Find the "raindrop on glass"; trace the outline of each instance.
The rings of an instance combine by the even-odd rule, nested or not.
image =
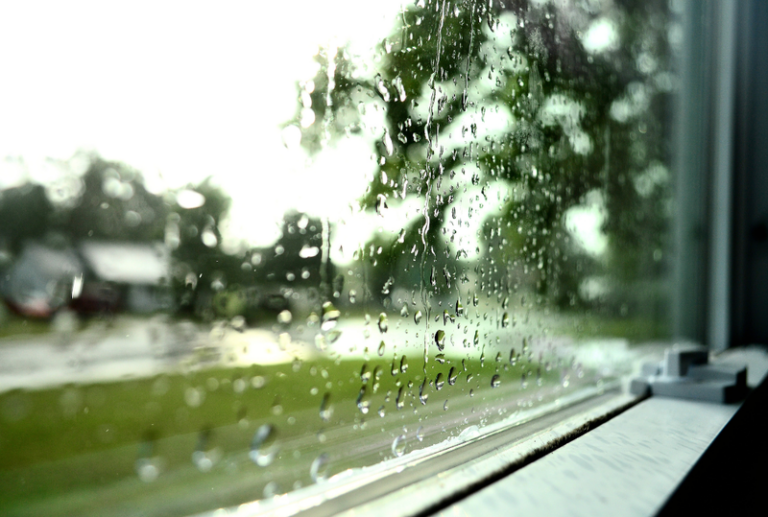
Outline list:
[[[442,373],[438,373],[435,379],[435,387],[437,391],[441,390],[444,384],[444,381]]]
[[[404,455],[406,451],[406,439],[405,435],[398,435],[394,440],[392,444],[392,452],[395,456],[400,457]]]
[[[428,400],[428,393],[425,392],[427,385],[427,379],[425,378],[420,386],[419,391],[419,398],[420,402],[425,406]]]
[[[386,333],[388,329],[388,319],[386,313],[382,313],[379,315],[378,322],[378,327],[381,333]]]
[[[322,420],[326,422],[330,419],[333,413],[333,408],[330,401],[330,393],[326,393],[323,397],[320,407],[319,415]]]
[[[360,389],[356,403],[358,408],[363,414],[367,414],[370,408],[370,402],[371,404],[370,396],[367,392],[365,385]]]
[[[310,475],[312,480],[316,483],[323,481],[327,478],[329,466],[329,458],[327,453],[322,453],[314,460],[310,468]]]
[[[458,375],[458,373],[455,367],[451,367],[449,371],[448,378],[448,382],[451,386],[455,385]]]
[[[435,341],[437,346],[440,351],[444,350],[446,334],[443,330],[438,330],[435,335]]]
[[[274,460],[278,452],[278,448],[275,437],[276,433],[272,425],[268,424],[263,424],[255,432],[251,441],[249,456],[253,462],[262,467],[269,466]]]

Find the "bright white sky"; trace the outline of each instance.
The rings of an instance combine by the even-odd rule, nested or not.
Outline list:
[[[376,230],[397,233],[409,220],[419,216],[421,205],[410,203],[398,206],[391,201],[386,217],[355,213],[349,206],[363,193],[376,170],[372,142],[383,135],[381,112],[369,108],[364,135],[341,141],[336,148],[326,148],[312,164],[301,149],[286,149],[279,127],[294,116],[297,106],[297,83],[314,77],[317,70],[313,57],[319,46],[333,48],[347,44],[361,64],[373,63],[363,73],[374,73],[375,59],[383,38],[389,35],[405,0],[380,0],[362,3],[356,0],[303,0],[287,2],[230,1],[213,4],[135,0],[119,3],[90,0],[59,2],[2,2],[0,10],[0,190],[30,179],[2,159],[8,156],[25,158],[34,181],[55,181],[56,172],[42,165],[46,157],[67,160],[79,149],[94,149],[106,158],[125,162],[143,171],[149,189],[157,192],[200,182],[209,175],[233,197],[232,217],[222,229],[225,236],[263,247],[276,241],[283,213],[292,208],[335,221],[334,260],[347,262],[356,246]],[[482,219],[478,214],[472,223],[456,228],[470,255],[476,246],[476,230]],[[487,203],[486,212],[502,206],[498,200]],[[510,116],[499,114],[506,125]]]
[[[349,203],[362,194],[374,169],[370,142],[343,142],[339,151],[327,150],[318,162],[307,167],[305,155],[285,149],[278,126],[293,118],[297,104],[296,81],[313,78],[317,70],[312,58],[319,46],[351,44],[352,53],[371,52],[391,30],[403,0],[364,2],[344,0],[273,2],[243,1],[215,3],[138,1],[110,2],[84,0],[61,2],[3,2],[0,6],[0,156],[21,156],[29,163],[33,180],[44,181],[52,179],[34,166],[46,157],[69,159],[78,148],[94,149],[106,158],[124,161],[144,172],[149,187],[160,190],[198,182],[210,175],[234,198],[231,231],[257,244],[270,244],[277,236],[277,224],[285,209],[296,208],[320,216],[350,215]],[[7,169],[0,169],[0,189],[25,180]]]

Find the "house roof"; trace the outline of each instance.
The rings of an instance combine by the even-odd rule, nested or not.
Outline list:
[[[157,285],[169,274],[169,255],[167,249],[160,243],[148,244],[86,241],[79,244],[79,250],[82,256],[94,274],[102,280],[120,283]]]

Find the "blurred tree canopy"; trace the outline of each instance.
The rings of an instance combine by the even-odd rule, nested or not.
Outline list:
[[[43,237],[48,230],[53,208],[45,193],[45,189],[41,185],[31,184],[27,184],[0,192],[0,246],[5,246],[14,253],[19,253],[25,240]]]
[[[323,144],[365,130],[363,113],[377,104],[384,107],[385,132],[374,148],[380,167],[360,201],[364,210],[373,211],[404,198],[424,198],[424,219],[412,222],[395,242],[370,241],[384,251],[376,258],[378,282],[413,266],[413,254],[429,255],[437,268],[454,272],[454,279],[473,266],[481,278],[479,289],[491,294],[493,285],[515,290],[510,279],[518,276],[561,307],[588,302],[579,292],[579,285],[588,275],[605,274],[628,296],[639,285],[661,278],[664,269],[662,257],[669,220],[669,183],[665,175],[670,154],[667,116],[672,88],[669,7],[665,0],[625,0],[599,9],[588,2],[531,2],[524,0],[496,2],[427,0],[404,8],[397,27],[383,41],[374,74],[344,47],[334,53],[322,48],[316,57],[321,66],[309,94],[315,122],[302,130],[302,143],[311,153],[320,150]],[[479,188],[478,203],[489,202],[487,195],[497,185],[506,185],[500,212],[485,219],[482,229],[485,262],[459,261],[468,252],[453,244],[449,220],[471,218],[473,207],[461,202],[460,192]],[[601,229],[608,241],[607,251],[598,258],[577,244],[566,227],[569,208],[596,202],[603,216]],[[422,266],[414,286],[428,285],[431,268]],[[438,275],[436,294],[448,286],[449,276]],[[293,123],[301,124],[301,105]]]
[[[284,287],[311,290],[311,295],[319,309],[321,288],[324,281],[329,291],[334,268],[329,262],[321,263],[323,243],[320,220],[297,212],[285,214],[281,237],[274,246],[227,254],[222,246],[221,222],[231,207],[231,197],[208,178],[198,184],[159,194],[148,191],[140,172],[120,162],[106,160],[94,153],[86,153],[87,167],[83,173],[64,175],[69,186],[64,193],[56,191],[55,186],[32,183],[0,191],[0,251],[17,255],[27,241],[42,241],[53,247],[75,247],[84,240],[139,243],[163,242],[171,251],[172,259],[170,281],[178,311],[182,314],[207,319],[223,316],[245,315],[250,322],[262,318],[262,311],[273,312],[290,304],[274,299],[292,294]],[[196,203],[179,202],[177,197],[192,195]]]

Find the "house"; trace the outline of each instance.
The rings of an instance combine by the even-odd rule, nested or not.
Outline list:
[[[168,249],[161,243],[110,242],[102,241],[84,241],[79,244],[77,249],[85,267],[85,274],[82,292],[73,302],[73,307],[80,312],[97,312],[101,310],[124,310],[135,313],[147,313],[168,308],[173,304],[168,279],[170,268],[170,255]]]
[[[74,248],[68,247],[57,248],[37,242],[28,242],[0,280],[0,295],[11,310],[23,316],[38,318],[49,318],[59,309],[68,305],[80,314],[127,311],[134,313],[148,313],[171,307],[173,298],[167,280],[170,267],[170,256],[168,250],[160,243],[103,242],[85,241]]]

